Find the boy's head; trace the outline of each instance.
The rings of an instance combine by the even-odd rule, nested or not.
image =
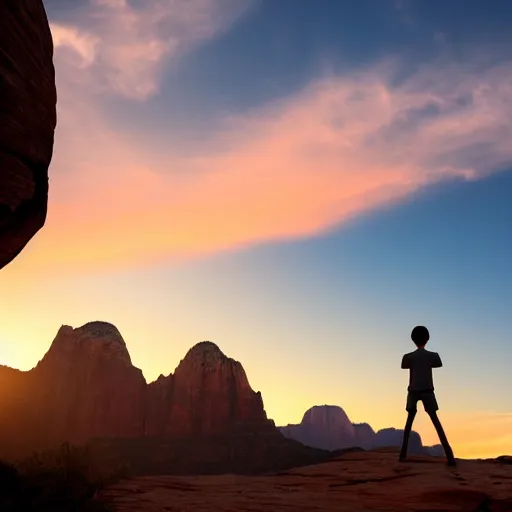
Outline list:
[[[424,347],[429,340],[429,332],[427,328],[423,326],[417,326],[412,330],[411,337],[412,340],[418,348]]]

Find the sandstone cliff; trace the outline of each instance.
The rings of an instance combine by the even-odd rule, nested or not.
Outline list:
[[[244,370],[239,362],[225,356],[215,343],[204,341],[191,348],[176,369],[174,374],[160,379],[148,388],[148,403],[151,411],[145,434],[177,436],[199,435],[206,436],[216,435],[254,426],[259,430],[274,426],[266,417],[260,392],[255,393],[251,388]],[[163,407],[166,415],[158,413]]]
[[[48,194],[48,168],[52,157],[56,116],[56,93],[53,60],[53,43],[42,0],[5,0],[0,3],[0,269],[12,260],[44,224],[46,218]]]
[[[143,432],[144,418],[142,414],[146,389],[146,383],[141,371],[133,366],[125,343],[120,333],[113,325],[102,322],[91,322],[77,329],[67,326],[61,327],[48,352],[31,372],[31,378],[35,392],[34,401],[36,405],[33,409],[37,423],[46,423],[51,418],[51,438],[44,432],[44,441],[54,443],[66,440],[75,443],[83,443],[91,438],[100,436],[117,437],[135,437]]]
[[[246,472],[263,471],[325,460],[332,454],[285,438],[266,415],[260,393],[252,391],[242,364],[226,356],[213,342],[201,342],[191,348],[173,373],[147,384],[140,370],[133,366],[125,342],[116,327],[104,322],[91,322],[77,329],[62,325],[44,358],[31,371],[23,372],[0,366],[0,457],[10,458],[26,454],[35,449],[51,448],[65,441],[80,444],[89,442],[98,457],[115,458],[128,463],[136,473],[174,472],[178,473],[231,471]]]
[[[173,374],[147,385],[141,370],[133,366],[126,344],[116,327],[106,322],[91,322],[75,329],[67,325],[60,328],[48,351],[36,367],[25,373],[4,366],[0,371],[0,382],[6,383],[0,391],[0,400],[8,414],[3,414],[0,430],[10,430],[9,425],[19,424],[25,433],[24,443],[41,447],[53,446],[61,442],[84,443],[93,438],[113,438],[210,436],[230,433],[238,429],[263,431],[275,429],[273,422],[267,419],[260,393],[252,391],[242,364],[226,356],[213,342],[201,342],[190,349]]]
[[[137,436],[142,432],[144,419],[141,414],[145,393],[146,384],[141,371],[132,366],[126,346],[120,334],[114,326],[101,322],[93,322],[76,329],[62,325],[44,358],[31,371],[23,372],[4,367],[0,369],[0,382],[5,383],[0,390],[0,402],[3,406],[0,418],[0,456],[10,457],[28,452],[35,448],[40,449],[51,447],[65,441],[80,444],[95,436]]]

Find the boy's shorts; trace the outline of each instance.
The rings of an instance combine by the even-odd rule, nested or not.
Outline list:
[[[434,391],[409,391],[407,397],[406,410],[409,412],[417,412],[417,402],[422,400],[424,408],[427,413],[436,411],[439,409],[435,395]]]

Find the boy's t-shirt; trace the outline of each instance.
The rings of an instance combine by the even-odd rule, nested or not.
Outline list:
[[[429,351],[423,348],[419,348],[413,352],[405,354],[402,360],[402,369],[409,369],[410,373],[408,391],[434,391],[432,368],[437,368],[442,367],[442,362],[438,353]]]

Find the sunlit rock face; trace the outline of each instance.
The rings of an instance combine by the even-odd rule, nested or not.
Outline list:
[[[52,156],[56,121],[56,93],[52,38],[42,0],[10,0],[0,2],[0,269],[16,257],[38,230],[44,225],[47,212],[48,190],[48,170]]]
[[[242,365],[237,361],[228,357],[213,342],[205,341],[197,344],[189,350],[185,357],[178,365],[172,378],[172,399],[169,410],[169,420],[164,432],[169,435],[215,435],[243,428],[254,428],[259,430],[273,427],[273,422],[269,422],[264,409],[261,394],[252,390]]]
[[[144,403],[146,391],[146,383],[141,371],[133,366],[125,343],[120,333],[113,325],[103,322],[93,322],[75,329],[65,325],[60,328],[48,351],[37,365],[30,371],[22,372],[6,367],[0,367],[0,456],[11,456],[54,446],[66,441],[79,444],[95,437],[139,437],[144,431]]]
[[[228,357],[213,342],[200,342],[189,350],[174,372],[147,385],[141,370],[133,365],[125,341],[117,328],[108,322],[94,321],[77,328],[65,325],[61,326],[49,349],[39,363],[31,371],[23,372],[0,366],[0,406],[0,450],[4,440],[14,436],[21,446],[39,448],[50,447],[65,441],[81,444],[93,438],[121,438],[164,437],[168,438],[226,436],[251,433],[275,435],[278,443],[281,437],[272,420],[267,419],[260,393],[252,390],[241,363]]]
[[[38,365],[30,373],[37,398],[34,402],[35,423],[44,425],[48,418],[52,417],[51,440],[46,433],[42,434],[45,441],[66,440],[79,443],[94,437],[136,437],[142,435],[144,428],[144,403],[146,388],[146,382],[140,369],[133,367],[125,342],[116,327],[106,322],[92,322],[75,329],[69,326],[61,326],[50,348]]]

